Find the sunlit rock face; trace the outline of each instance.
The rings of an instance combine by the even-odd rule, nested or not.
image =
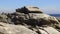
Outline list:
[[[16,25],[8,24],[1,22],[0,23],[0,34],[60,34],[60,32],[58,32],[55,28],[51,27],[40,27],[36,30],[38,31],[34,30],[35,28],[32,30],[22,25]],[[33,27],[32,26],[32,28],[33,28]]]
[[[0,15],[0,32],[5,33],[3,34],[60,34],[60,31],[59,33],[60,29],[59,30],[60,26],[60,20],[58,18],[51,16],[47,14],[44,14],[38,7],[30,6],[24,6],[24,7],[16,9],[16,12],[13,13],[3,14]],[[58,30],[58,31],[57,32],[57,30]],[[56,33],[54,33],[54,32],[55,32]]]
[[[0,22],[0,32],[4,34],[37,34],[37,33],[21,25],[16,25],[8,24]]]
[[[38,7],[30,6],[24,6],[24,7],[16,9],[16,12],[19,12],[27,14],[28,13],[43,13]]]

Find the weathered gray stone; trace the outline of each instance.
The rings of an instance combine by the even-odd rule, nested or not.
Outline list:
[[[41,33],[42,34],[60,34],[60,32],[59,32],[55,29],[52,27],[44,27],[40,29],[39,29]]]
[[[42,13],[39,9],[38,7],[30,6],[24,6],[24,7],[16,9],[17,12],[26,13]]]
[[[40,12],[39,8],[36,7],[29,7],[29,6],[26,6],[19,9],[16,9],[16,12],[11,14],[13,18],[11,18],[11,21],[14,22],[15,24],[21,24],[23,22],[23,23],[26,23],[26,22],[31,25],[32,24],[32,20],[33,20],[33,24],[35,23],[35,24],[40,24],[40,25],[49,25],[50,24],[51,25],[51,24],[59,24],[59,21],[55,17],[52,17],[53,16],[47,15],[47,14],[43,14],[43,13],[37,13],[37,12]],[[27,13],[25,11],[27,11]],[[36,12],[35,14],[34,12]],[[35,11],[33,12],[33,11]],[[30,23],[31,22],[31,24]],[[31,12],[31,13],[30,13]],[[28,22],[29,22],[29,23]],[[38,23],[37,23],[38,22]]]
[[[26,6],[21,8],[16,9],[16,12],[9,14],[4,15],[6,14],[4,14],[0,15],[0,32],[1,32],[5,34],[41,34],[39,33],[44,34],[59,34],[60,32],[57,31],[58,29],[60,31],[60,19],[58,19],[55,17],[45,14],[42,14],[44,13],[40,11],[39,8],[35,7],[30,6],[32,7]],[[39,29],[39,27],[43,27],[44,28]],[[52,27],[58,28],[57,29],[57,30],[53,28]],[[46,26],[52,26],[50,27],[45,27]],[[3,22],[3,23],[2,24],[2,22]],[[5,22],[6,22],[6,23],[5,24]],[[9,24],[8,25],[8,23],[9,23]],[[13,25],[12,26],[12,24],[13,24]],[[18,24],[19,24],[19,25],[18,26]],[[36,28],[36,26],[37,26],[37,27]]]
[[[7,18],[9,18],[4,14],[0,14],[0,22],[7,22]]]
[[[59,21],[54,17],[50,16],[46,14],[42,14],[36,13],[29,13],[29,17],[30,19],[34,19],[38,21],[39,21],[40,24],[44,24],[48,25],[52,23],[53,24],[59,24]]]
[[[37,34],[37,33],[21,25],[13,25],[0,22],[0,32],[4,33],[5,34]]]
[[[60,23],[60,18],[58,17],[56,17],[58,20]]]

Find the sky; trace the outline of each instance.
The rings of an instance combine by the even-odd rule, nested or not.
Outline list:
[[[0,0],[0,12],[14,12],[16,10],[14,9],[20,8],[24,6],[34,6],[39,7],[42,12],[49,14],[60,14],[60,0]]]

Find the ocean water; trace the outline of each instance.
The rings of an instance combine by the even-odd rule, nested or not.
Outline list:
[[[60,19],[60,14],[48,14],[55,17],[59,17]]]

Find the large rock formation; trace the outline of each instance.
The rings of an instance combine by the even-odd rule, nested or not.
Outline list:
[[[11,14],[11,16],[8,15],[8,17],[9,17],[13,20],[11,21],[15,23],[13,24],[25,23],[29,25],[34,25],[32,24],[41,25],[49,25],[50,24],[51,26],[51,22],[53,24],[59,24],[59,20],[58,22],[57,18],[54,17],[49,15],[45,14],[38,9],[40,8],[34,7],[22,7],[24,8],[16,9],[16,12]],[[32,21],[33,21],[33,22],[32,23]]]
[[[31,7],[28,6],[27,6],[20,8],[16,9],[16,12],[8,14],[2,14],[2,17],[0,14],[0,22],[4,22],[2,23],[0,23],[0,32],[5,33],[3,34],[60,34],[59,30],[60,32],[60,26],[59,28],[60,24],[60,20],[58,18],[45,14],[40,10],[38,9],[40,8],[29,6]],[[53,29],[53,33],[52,31]],[[4,17],[3,18],[3,16],[4,16]],[[42,28],[41,29],[41,27],[42,27]],[[49,29],[50,29],[50,30],[49,31]],[[57,32],[57,30],[58,30],[58,31]],[[56,33],[54,33],[54,32],[55,32]]]

